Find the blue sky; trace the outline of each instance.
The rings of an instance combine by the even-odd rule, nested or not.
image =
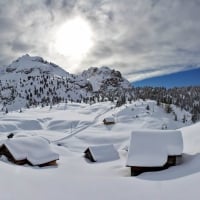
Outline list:
[[[200,68],[199,68],[197,69],[196,69],[185,71],[180,72],[167,75],[160,76],[146,79],[141,81],[133,82],[133,84],[135,87],[142,86],[153,86],[157,87],[163,86],[168,88],[173,87],[188,86],[193,85],[200,86]]]

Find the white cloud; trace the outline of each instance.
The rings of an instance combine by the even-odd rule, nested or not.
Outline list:
[[[58,1],[54,0],[36,1],[27,1],[8,0],[0,3],[0,65],[9,64],[13,59],[26,53],[43,56],[46,59],[53,61],[71,72],[80,71],[91,66],[96,66],[107,65],[119,70],[131,80],[139,79],[156,75],[170,73],[176,71],[180,71],[190,67],[199,67],[200,59],[200,42],[199,38],[200,32],[200,4],[198,0],[167,0],[114,0],[94,0],[90,1],[78,0],[66,0]],[[83,17],[90,23],[94,36],[94,46],[84,58],[79,66],[74,66],[70,59],[58,54],[52,47],[53,39],[57,28],[66,21],[77,16]]]

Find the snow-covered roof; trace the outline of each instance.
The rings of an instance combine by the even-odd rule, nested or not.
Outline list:
[[[89,147],[89,149],[92,155],[94,160],[99,162],[110,161],[119,159],[119,155],[113,144],[107,144],[109,145],[93,146]]]
[[[177,155],[181,155],[183,151],[183,142],[182,135],[180,131],[168,130],[155,130],[147,131],[149,130],[145,131],[136,131],[132,132],[131,136],[129,149],[128,151],[127,166],[138,166],[149,167],[162,166],[167,162],[168,156]]]
[[[0,146],[5,145],[14,158],[14,159],[18,161],[26,159],[33,165],[39,165],[47,163],[59,159],[59,155],[58,154],[53,152],[50,147],[49,142],[45,139],[41,137],[36,136],[32,136],[30,137],[21,137],[9,139],[3,141],[2,140]]]
[[[103,119],[107,122],[115,122],[115,119],[112,117],[108,117]]]

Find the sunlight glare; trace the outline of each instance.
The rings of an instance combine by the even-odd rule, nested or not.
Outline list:
[[[89,25],[84,19],[80,18],[75,18],[63,24],[58,30],[56,34],[55,43],[55,48],[57,52],[64,56],[67,56],[73,59],[79,59],[83,58],[85,54],[89,51],[93,44],[92,39],[92,31]]]

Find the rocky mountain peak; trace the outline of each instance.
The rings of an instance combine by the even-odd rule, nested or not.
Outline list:
[[[64,76],[68,74],[68,73],[57,65],[51,62],[49,62],[45,60],[41,57],[37,56],[31,56],[27,54],[25,54],[14,61],[8,66],[5,68],[5,72],[9,73],[14,72],[20,74],[18,73],[25,74],[35,74],[33,75],[42,74],[50,74],[50,72],[53,76],[53,74],[61,76],[64,75]]]
[[[122,76],[120,72],[105,66],[99,68],[95,67],[92,67],[84,71],[79,75],[70,74],[60,67],[50,62],[46,61],[41,57],[37,56],[33,57],[27,54],[26,54],[12,62],[10,65],[2,69],[0,76],[0,105],[2,104],[10,109],[18,109],[25,106],[46,105],[69,101],[82,102],[89,102],[104,101],[105,99],[113,101],[118,99],[122,95],[127,97],[128,99],[133,98],[133,90],[131,84]]]

